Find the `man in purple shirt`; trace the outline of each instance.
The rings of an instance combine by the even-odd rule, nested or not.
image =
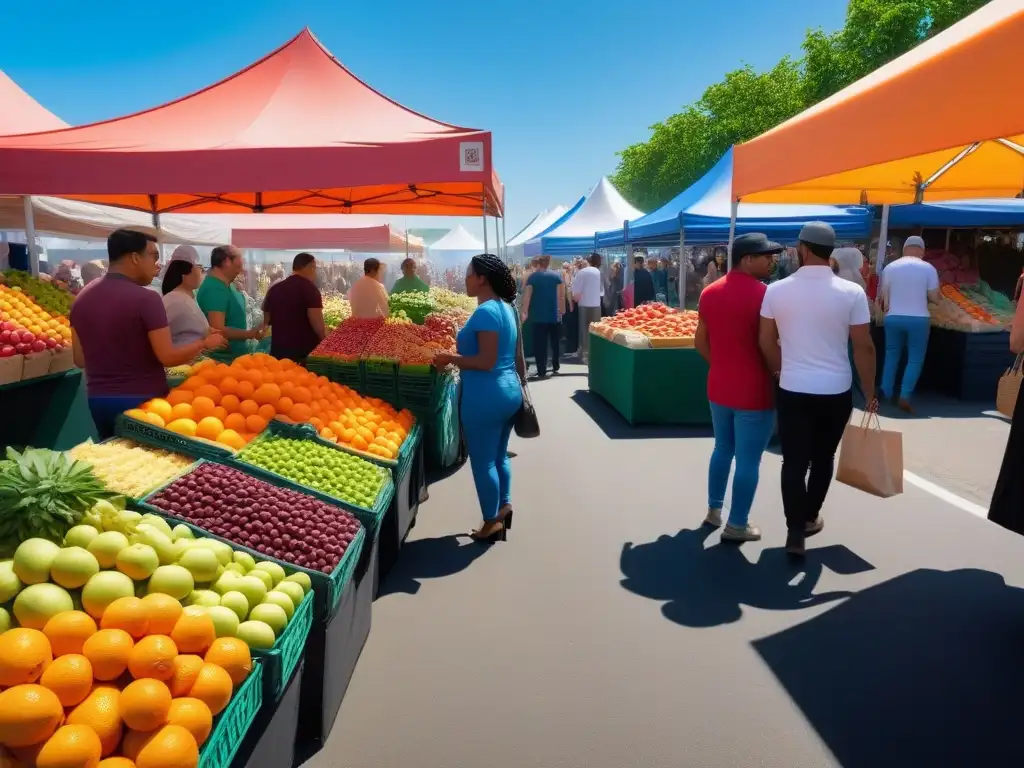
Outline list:
[[[101,439],[113,436],[115,416],[152,398],[166,396],[168,389],[164,368],[187,363],[203,351],[223,347],[223,336],[213,332],[205,339],[178,347],[173,345],[166,315],[160,294],[147,288],[159,272],[157,240],[151,235],[121,228],[110,235],[107,242],[109,269],[107,274],[86,286],[73,302],[70,315],[75,363],[85,371],[89,407]]]
[[[306,358],[326,335],[322,306],[322,296],[316,285],[317,266],[315,257],[308,253],[299,253],[293,260],[293,272],[290,277],[272,286],[264,300],[262,308],[265,323],[271,327],[271,355],[279,359],[289,359],[302,364]]]

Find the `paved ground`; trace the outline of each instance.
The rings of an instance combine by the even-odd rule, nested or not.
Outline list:
[[[826,530],[814,540],[805,568],[793,567],[781,551],[784,533],[778,484],[779,457],[766,455],[754,516],[766,534],[763,543],[736,548],[699,527],[706,503],[704,474],[711,438],[667,430],[628,430],[586,393],[586,378],[568,376],[533,387],[544,436],[514,444],[515,525],[508,542],[485,550],[458,536],[478,520],[468,468],[433,486],[407,548],[374,607],[373,629],[331,739],[309,768],[661,768],[992,767],[1018,765],[1024,756],[1018,713],[1024,682],[1024,540],[908,485],[905,495],[883,501],[836,484],[826,505]],[[1006,428],[992,420],[994,448],[981,447],[956,419],[920,419],[907,429],[908,469],[941,482],[955,472],[959,490],[975,488],[982,505],[996,469],[981,451],[1000,457]]]

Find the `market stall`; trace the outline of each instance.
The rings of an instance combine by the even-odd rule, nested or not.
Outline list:
[[[553,208],[540,212],[521,230],[510,238],[506,244],[506,258],[509,264],[522,263],[525,259],[525,243],[547,229],[570,210],[564,205],[559,205]]]

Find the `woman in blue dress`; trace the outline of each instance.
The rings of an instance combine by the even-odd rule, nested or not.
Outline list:
[[[457,355],[439,354],[433,360],[439,369],[451,364],[461,369],[460,416],[483,520],[483,524],[469,535],[475,540],[485,542],[504,540],[512,521],[511,490],[511,470],[507,449],[515,416],[522,404],[522,387],[526,374],[517,314],[513,307],[516,296],[516,283],[508,267],[494,255],[484,254],[472,258],[465,278],[466,294],[477,299],[478,307],[457,335]]]

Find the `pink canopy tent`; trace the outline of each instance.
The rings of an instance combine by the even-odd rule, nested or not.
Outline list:
[[[420,254],[424,251],[422,240],[393,227],[382,217],[359,215],[322,214],[315,216],[296,214],[263,215],[259,214],[239,215],[227,214],[206,217],[231,230],[231,243],[241,248],[275,250],[295,250],[343,249],[372,253],[401,253]],[[173,216],[168,216],[166,220],[173,221]]]
[[[68,127],[66,123],[39,104],[2,71],[0,71],[0,135],[29,133],[58,130]]]

